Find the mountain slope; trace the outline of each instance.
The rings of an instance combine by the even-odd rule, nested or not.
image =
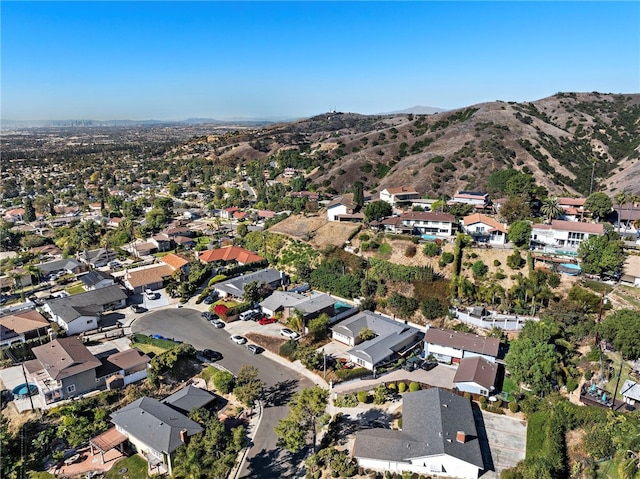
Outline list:
[[[593,93],[561,93],[534,102],[518,103],[497,101],[431,115],[400,114],[367,116],[349,113],[332,112],[295,122],[274,125],[215,138],[209,153],[211,160],[232,163],[263,162],[281,158],[283,150],[298,149],[302,155],[284,155],[297,166],[309,170],[317,168],[310,177],[319,190],[342,192],[351,189],[356,181],[362,181],[366,188],[377,191],[390,186],[413,186],[420,192],[431,196],[450,195],[459,190],[486,190],[488,176],[494,171],[510,168],[533,174],[538,183],[548,188],[552,194],[589,194],[592,173],[595,186],[613,191],[625,187],[631,192],[640,192],[640,182],[633,180],[640,170],[640,94],[618,95]]]

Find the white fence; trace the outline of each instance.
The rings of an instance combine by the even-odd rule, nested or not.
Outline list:
[[[518,331],[522,329],[525,322],[532,320],[535,321],[539,321],[539,318],[535,317],[514,315],[505,315],[492,312],[488,315],[480,317],[471,315],[469,311],[461,311],[452,307],[450,311],[457,319],[466,324],[485,329],[489,329],[496,327],[508,331]]]

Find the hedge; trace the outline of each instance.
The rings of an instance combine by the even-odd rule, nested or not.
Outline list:
[[[336,376],[342,380],[346,380],[358,378],[370,375],[373,373],[365,368],[354,368],[352,369],[341,369],[336,371]]]

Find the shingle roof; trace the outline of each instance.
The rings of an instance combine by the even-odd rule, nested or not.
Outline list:
[[[47,327],[50,323],[36,310],[31,310],[29,311],[7,315],[0,318],[0,340],[22,334],[42,328]]]
[[[478,384],[488,390],[495,386],[495,382],[498,368],[497,364],[491,362],[479,356],[468,357],[461,360],[453,380],[454,383],[465,382],[473,382]]]
[[[443,346],[447,346],[468,351],[497,357],[499,351],[500,341],[496,338],[485,337],[470,333],[465,333],[456,331],[433,328],[428,328],[425,337],[425,343],[429,343]]]
[[[102,311],[104,305],[105,305],[126,299],[128,297],[118,285],[112,285],[100,289],[56,299],[48,300],[47,305],[51,312],[62,319],[67,323],[83,315],[94,315]]]
[[[56,380],[60,380],[79,373],[99,367],[102,363],[75,337],[69,337],[56,339],[46,344],[33,348],[32,351],[37,359],[52,378]]]
[[[552,220],[551,225],[552,229],[564,231],[579,232],[594,234],[604,234],[604,225],[597,223],[590,223],[570,221],[560,220]]]
[[[95,285],[99,283],[104,280],[110,280],[114,281],[113,276],[106,272],[104,272],[99,270],[95,270],[83,275],[79,278],[86,286],[90,287]]]
[[[42,272],[46,274],[52,272],[60,270],[66,270],[71,271],[81,266],[81,263],[72,258],[66,258],[64,259],[55,260],[39,264],[37,266]]]
[[[379,429],[371,429],[357,432],[354,448],[354,457],[366,458],[402,462],[409,462],[414,459],[445,454],[459,459],[482,469],[484,468],[474,417],[469,400],[438,388],[434,388],[416,392],[408,393],[403,396],[403,428],[402,432]],[[457,442],[458,431],[465,432],[465,443]]]
[[[264,260],[265,259],[253,252],[237,246],[228,246],[212,250],[208,250],[200,253],[199,258],[201,261],[206,262],[225,261],[223,262],[237,261],[238,263],[247,264]]]
[[[113,423],[154,450],[168,454],[172,453],[179,447],[184,444],[180,437],[180,430],[186,430],[188,437],[204,431],[202,427],[194,421],[167,405],[148,397],[143,397],[112,414],[111,419]]]
[[[412,212],[405,212],[400,218],[404,221],[408,220],[411,221],[431,221],[444,222],[455,223],[456,221],[455,216],[446,213],[434,212]]]
[[[214,285],[215,289],[237,297],[242,297],[244,294],[244,286],[254,281],[255,281],[259,284],[270,284],[281,280],[283,273],[273,268],[266,268],[253,273],[247,274],[218,283]]]
[[[348,193],[331,200],[327,206],[327,209],[329,209],[339,205],[343,205],[350,209],[354,210],[357,206],[354,201],[352,193]]]
[[[190,385],[181,389],[163,400],[162,403],[170,406],[186,414],[195,409],[201,408],[212,402],[216,397],[207,391],[192,385]]]

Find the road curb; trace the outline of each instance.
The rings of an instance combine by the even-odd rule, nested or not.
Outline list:
[[[256,424],[252,426],[251,432],[247,436],[249,440],[247,444],[240,453],[241,457],[240,461],[233,467],[228,476],[228,479],[237,479],[244,466],[248,452],[251,450],[253,441],[256,435],[260,425],[262,418],[262,414],[263,408],[262,401],[257,401],[257,420]]]

